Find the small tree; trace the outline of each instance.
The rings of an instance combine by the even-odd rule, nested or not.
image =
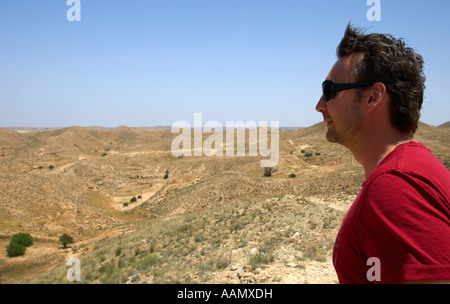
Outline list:
[[[72,237],[66,234],[63,234],[59,239],[64,248],[68,248],[67,247],[68,244],[72,244],[74,242]]]
[[[168,179],[169,175],[169,170],[166,170],[165,172],[164,179]]]
[[[265,167],[264,170],[264,176],[269,177],[272,175],[272,169],[274,168],[270,167]]]

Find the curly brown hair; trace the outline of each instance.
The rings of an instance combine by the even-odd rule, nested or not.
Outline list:
[[[346,29],[345,34],[337,48],[337,54],[338,58],[343,58],[358,53],[364,53],[363,57],[353,70],[353,74],[358,82],[376,81],[384,83],[391,98],[391,106],[390,117],[393,124],[399,131],[407,133],[411,132],[415,133],[419,121],[425,87],[425,76],[423,72],[423,58],[411,48],[405,45],[403,39],[397,39],[389,34],[365,34],[364,30],[360,28],[354,27],[349,23]]]

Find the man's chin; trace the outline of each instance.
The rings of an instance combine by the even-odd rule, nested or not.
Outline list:
[[[331,142],[332,143],[337,143],[339,142],[338,137],[339,136],[336,136],[335,132],[334,132],[330,130],[328,130],[326,134],[326,137],[327,141]]]

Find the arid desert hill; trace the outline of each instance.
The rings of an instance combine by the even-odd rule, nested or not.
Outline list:
[[[446,128],[450,128],[450,121],[447,122],[442,124],[437,127]]]
[[[104,130],[74,127],[42,132],[21,133],[4,129],[0,133],[0,168],[2,213],[0,219],[0,233],[7,234],[22,230],[49,237],[68,232],[79,238],[94,234],[98,230],[126,222],[139,220],[166,213],[190,211],[210,205],[228,203],[235,200],[246,200],[288,193],[303,192],[299,187],[317,187],[312,178],[327,178],[338,177],[335,167],[350,164],[349,168],[359,169],[352,165],[350,154],[338,146],[329,146],[320,134],[325,130],[321,124],[309,128],[290,131],[280,131],[280,160],[271,179],[264,179],[264,172],[259,163],[261,157],[174,157],[171,152],[171,143],[175,135],[168,130],[148,130],[132,128],[120,128]],[[244,186],[248,182],[248,188],[254,188],[251,197]],[[134,204],[129,203],[133,196],[141,198]],[[301,150],[315,154],[311,157],[305,157]],[[298,174],[298,179],[289,179],[288,174]],[[153,210],[161,200],[164,207]],[[163,203],[174,196],[176,202]],[[163,178],[167,169],[169,179]],[[179,207],[187,199],[189,203]],[[305,181],[299,186],[298,180]],[[125,208],[123,202],[129,202]]]
[[[103,257],[103,262],[114,263],[114,276],[98,270],[93,266],[84,282],[126,282],[135,274],[135,282],[233,282],[237,278],[233,272],[242,270],[238,282],[245,282],[248,277],[263,282],[298,282],[285,280],[280,273],[275,280],[271,273],[271,265],[294,265],[292,271],[306,276],[298,280],[308,282],[306,269],[312,265],[320,269],[325,262],[341,220],[364,179],[362,169],[345,148],[325,141],[326,125],[321,123],[306,128],[287,130],[280,129],[280,158],[277,166],[271,168],[271,176],[264,176],[265,170],[260,165],[261,156],[227,156],[175,157],[171,151],[171,142],[177,136],[168,129],[153,130],[126,127],[111,129],[74,127],[38,132],[31,132],[0,129],[0,282],[26,282],[35,275],[47,271],[54,266],[63,265],[68,254],[76,254],[91,259],[102,251],[110,254]],[[420,124],[416,139],[426,144],[446,166],[450,168],[450,129]],[[18,232],[29,232],[36,240],[36,245],[28,248],[24,257],[7,258],[4,250],[11,235]],[[261,279],[248,271],[251,250],[256,258],[268,260],[256,263],[265,277]],[[69,251],[59,248],[58,239],[64,232],[74,237],[75,242]],[[61,280],[57,275],[53,274],[42,282]],[[268,229],[272,243],[263,243]],[[327,264],[325,277],[333,281]],[[128,259],[126,263],[119,267],[121,256]],[[298,259],[312,261],[308,264],[298,264]],[[302,257],[295,260],[296,252],[302,252]],[[172,261],[173,256],[181,257]]]

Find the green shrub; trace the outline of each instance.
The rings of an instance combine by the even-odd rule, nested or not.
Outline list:
[[[65,248],[66,248],[68,244],[72,244],[74,242],[72,237],[66,234],[63,234],[59,239],[59,240],[63,246]]]
[[[6,248],[7,253],[8,257],[14,257],[24,255],[26,250],[26,247],[18,243],[14,242],[11,241],[9,245]]]
[[[271,167],[265,167],[264,170],[264,176],[269,177],[273,174],[272,173],[273,168]]]
[[[295,178],[296,176],[297,175],[293,173],[288,176],[291,178]]]
[[[271,254],[259,252],[257,254],[251,257],[248,263],[250,266],[265,265],[272,263],[274,260],[273,256]]]
[[[33,239],[31,235],[27,233],[18,233],[13,235],[10,242],[19,244],[25,247],[29,247],[29,246],[33,245]]]
[[[133,196],[130,200],[130,202],[136,202],[137,200],[135,196]]]
[[[143,258],[142,259],[139,264],[140,268],[143,269],[147,269],[150,267],[154,266],[158,261],[157,255],[149,254]]]

